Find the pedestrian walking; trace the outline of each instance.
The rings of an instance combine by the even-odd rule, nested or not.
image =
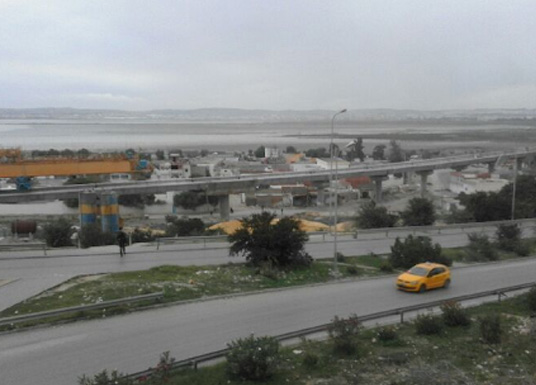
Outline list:
[[[119,247],[120,252],[120,256],[123,257],[124,254],[126,254],[127,234],[121,229],[123,228],[120,228],[117,234],[117,240]]]

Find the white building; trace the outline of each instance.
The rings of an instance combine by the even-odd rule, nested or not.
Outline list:
[[[333,161],[333,169],[348,169],[350,165],[351,164],[347,161],[340,158],[334,158]],[[331,168],[331,159],[329,158],[316,158],[316,162],[319,167],[325,170],[330,170]]]
[[[265,158],[278,158],[282,156],[282,154],[281,150],[276,147],[265,147]]]
[[[191,166],[189,160],[185,159],[172,158],[170,162],[161,163],[159,167],[154,169],[152,174],[151,179],[162,179],[181,178],[186,179],[191,178]]]
[[[294,172],[305,172],[322,170],[322,167],[315,163],[308,163],[302,162],[304,163],[294,163],[290,164],[290,170]]]
[[[496,192],[509,183],[508,181],[504,179],[494,178],[487,173],[479,174],[473,173],[451,172],[450,177],[449,190],[457,194],[463,192],[467,194],[471,194],[477,192]]]

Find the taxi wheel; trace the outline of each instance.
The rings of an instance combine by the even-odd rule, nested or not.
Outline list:
[[[447,279],[444,283],[443,288],[447,289],[450,285],[451,282],[450,279]]]
[[[422,284],[419,288],[418,292],[420,293],[424,293],[426,290],[426,285],[424,284]]]

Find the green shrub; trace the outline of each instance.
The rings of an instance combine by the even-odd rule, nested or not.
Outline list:
[[[67,198],[63,200],[62,199],[63,204],[67,207],[71,208],[75,208],[78,209],[79,207],[79,202],[78,198]]]
[[[334,352],[346,355],[356,354],[358,345],[357,339],[360,328],[360,323],[356,315],[352,315],[346,319],[335,316],[328,328],[329,337],[333,345]]]
[[[482,339],[485,343],[492,344],[497,344],[501,342],[502,333],[500,316],[497,314],[491,314],[483,316],[479,319],[480,327],[480,335]]]
[[[108,232],[103,232],[100,225],[96,223],[87,224],[82,227],[79,234],[80,240],[80,244],[82,248],[86,248],[94,246],[112,245],[116,243],[116,238],[115,234]]]
[[[159,361],[157,365],[153,370],[152,374],[150,378],[151,383],[158,384],[163,384],[169,382],[171,375],[172,368],[175,361],[175,359],[169,355],[169,350],[160,355]]]
[[[308,239],[307,233],[300,229],[299,221],[292,217],[284,217],[274,224],[275,214],[265,211],[259,214],[254,214],[241,220],[241,226],[233,233],[228,236],[228,240],[231,244],[229,251],[230,256],[243,256],[250,265],[257,266],[268,262],[278,269],[287,268],[298,268],[310,266],[313,258],[305,251],[305,243]]]
[[[386,326],[378,329],[377,336],[379,341],[384,342],[393,341],[397,339],[398,339],[398,335],[396,329],[392,326]]]
[[[48,247],[54,247],[71,246],[72,244],[71,237],[74,231],[72,228],[72,225],[67,219],[61,218],[56,221],[48,223],[44,226],[43,231],[43,236]]]
[[[226,356],[227,362],[227,372],[230,377],[244,380],[259,381],[263,381],[272,377],[279,363],[280,358],[279,347],[279,343],[274,337],[261,337],[257,338],[252,335],[243,339],[239,339],[228,344],[229,351]]]
[[[205,230],[205,224],[201,219],[197,218],[190,218],[184,217],[180,218],[168,216],[166,216],[167,226],[166,235],[171,237],[176,236],[182,237],[183,236],[198,236],[203,234]]]
[[[123,206],[128,207],[133,207],[143,209],[147,205],[153,205],[155,202],[155,198],[154,194],[124,194],[118,196],[118,203]]]
[[[392,264],[388,261],[382,261],[379,268],[380,270],[380,271],[389,273],[394,271]]]
[[[317,366],[319,361],[319,358],[317,354],[310,352],[306,352],[303,357],[302,362],[303,366],[307,368],[313,368]]]
[[[111,384],[124,385],[133,385],[134,381],[130,379],[125,379],[123,374],[116,371],[115,370],[110,373],[105,370],[97,374],[92,378],[88,377],[85,375],[79,378],[78,383],[80,385],[107,385]]]
[[[528,243],[521,240],[514,248],[514,252],[519,256],[524,257],[530,255],[531,249],[529,244]]]
[[[428,260],[429,262],[433,262],[442,264],[448,266],[452,266],[453,262],[452,258],[451,258],[443,253],[440,253],[439,256],[433,258],[433,260]]]
[[[390,214],[385,207],[381,206],[376,206],[376,202],[370,201],[360,206],[359,213],[355,220],[357,227],[362,229],[379,228],[393,227],[396,223],[398,219],[397,215]]]
[[[521,241],[521,230],[518,224],[501,224],[497,226],[496,236],[497,240],[497,248],[508,251],[515,251],[519,245]]]
[[[475,233],[470,233],[472,234],[468,234],[469,243],[468,247],[466,251],[467,259],[471,261],[493,261],[498,260],[499,256],[494,246],[487,235]]]
[[[449,301],[442,304],[440,308],[442,312],[442,317],[443,321],[446,326],[454,327],[459,326],[467,326],[471,324],[471,320],[467,312],[457,302],[453,301]]]
[[[207,196],[205,192],[197,191],[185,191],[181,193],[174,195],[173,201],[175,207],[181,207],[188,210],[194,210],[198,207],[205,204],[209,204],[215,207],[218,203],[218,198],[214,196]]]
[[[529,292],[527,296],[527,303],[529,308],[532,312],[536,312],[536,287],[533,287]]]
[[[347,273],[352,276],[356,276],[359,275],[359,270],[356,266],[352,265],[351,266],[347,266],[346,269]]]
[[[415,324],[417,334],[422,335],[432,335],[441,333],[443,326],[440,317],[429,314],[421,314],[416,317]]]
[[[453,263],[448,257],[442,255],[441,251],[441,247],[438,243],[432,244],[431,238],[422,236],[415,237],[410,235],[403,241],[397,237],[393,246],[391,246],[391,253],[389,260],[394,268],[403,268],[407,269],[419,263],[428,261],[433,262],[442,263],[449,266]]]
[[[339,252],[337,252],[336,256],[337,262],[342,263],[346,262],[345,261],[345,257],[343,253]]]

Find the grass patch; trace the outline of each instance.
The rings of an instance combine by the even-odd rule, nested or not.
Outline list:
[[[350,257],[346,257],[346,262],[359,265],[372,267],[378,269],[380,269],[382,262],[388,260],[379,255],[373,253],[369,253],[371,254]]]
[[[285,271],[270,270],[268,272],[258,268],[249,267],[244,264],[230,264],[218,266],[176,266],[166,265],[152,268],[148,270],[77,277],[70,280],[61,285],[13,306],[1,312],[0,316],[6,317],[88,304],[164,291],[164,302],[172,302],[197,299],[205,297],[272,289],[332,281],[331,264],[315,261],[310,267]],[[342,278],[371,275],[376,272],[358,268],[350,269],[340,266]],[[120,307],[119,312],[125,312],[147,304],[138,303]],[[83,313],[83,317],[102,316],[102,310]],[[76,318],[77,314],[72,314],[59,319]]]

